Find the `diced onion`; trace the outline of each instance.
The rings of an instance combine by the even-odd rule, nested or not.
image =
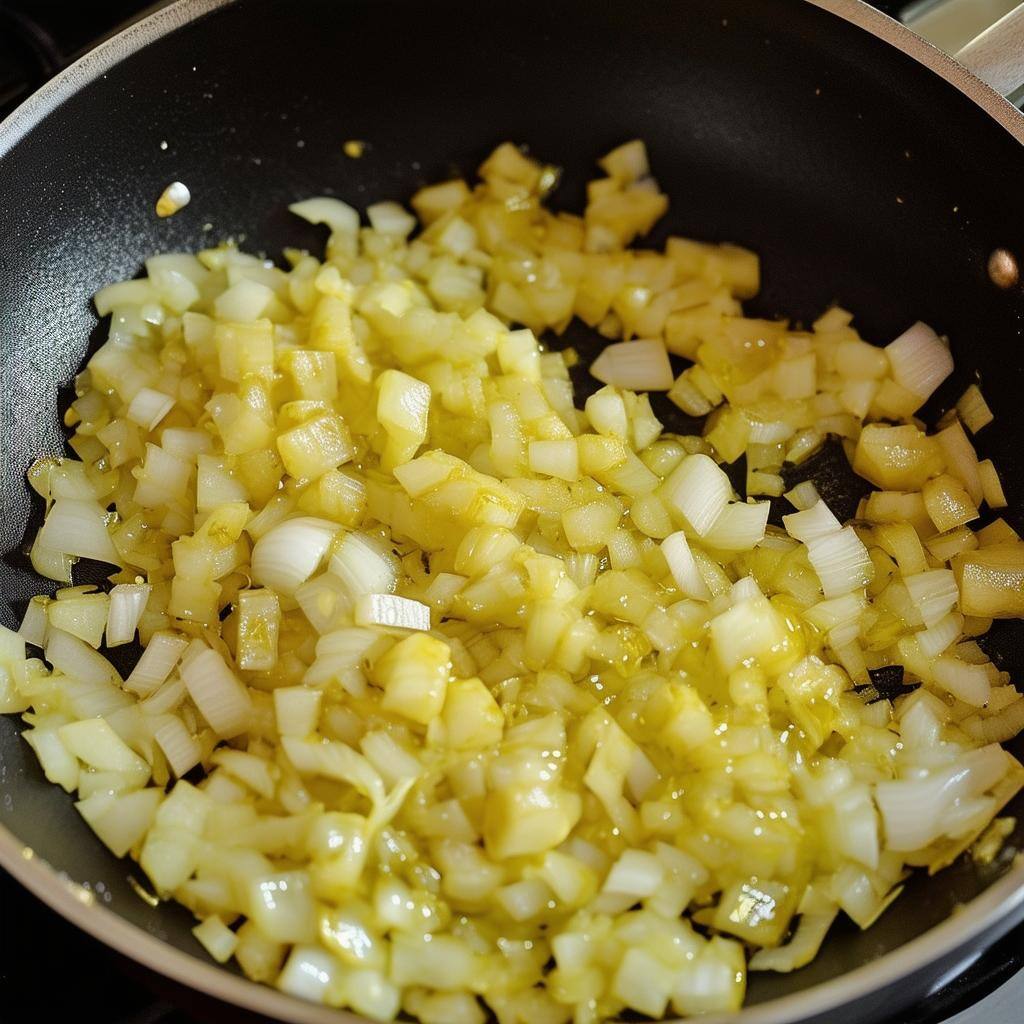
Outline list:
[[[664,485],[665,498],[680,514],[686,523],[699,536],[705,535],[711,528],[728,503],[732,492],[728,477],[711,458],[703,454],[694,454],[685,458],[666,481]]]
[[[163,722],[154,732],[154,737],[175,776],[180,778],[198,764],[202,757],[202,749],[197,741],[189,732],[180,718],[169,714]]]
[[[154,693],[166,680],[188,646],[188,641],[185,637],[161,630],[153,635],[135,666],[125,681],[125,688],[143,696]]]
[[[170,411],[174,405],[174,398],[152,389],[143,387],[135,395],[130,403],[126,414],[129,419],[148,430],[153,430]]]
[[[180,673],[190,695],[201,713],[214,731],[223,738],[230,738],[246,731],[252,721],[252,702],[247,689],[227,666],[220,654],[209,648],[182,662]]]
[[[673,376],[664,343],[659,340],[650,339],[616,343],[605,347],[591,366],[591,374],[606,384],[636,391],[667,390],[673,386]]]
[[[953,371],[953,360],[948,347],[929,326],[919,321],[887,346],[885,350],[888,355],[895,382],[922,400],[927,399]]]
[[[684,596],[704,601],[710,599],[711,593],[693,557],[685,534],[679,531],[663,539],[661,547],[673,578],[680,591]]]
[[[313,574],[321,562],[338,528],[336,524],[314,518],[298,518],[287,520],[263,535],[254,545],[251,556],[252,575],[256,581],[284,595],[291,596],[301,584]]]
[[[356,603],[354,615],[357,625],[375,625],[417,630],[426,630],[430,628],[430,607],[422,603],[390,594],[379,594],[374,593],[362,595]]]
[[[39,543],[46,548],[76,557],[90,558],[113,564],[120,564],[120,559],[109,536],[104,509],[94,502],[65,498],[55,501],[48,514],[39,535]]]
[[[134,636],[152,589],[148,584],[119,584],[110,591],[108,613],[106,625],[106,642],[109,647],[131,642]]]

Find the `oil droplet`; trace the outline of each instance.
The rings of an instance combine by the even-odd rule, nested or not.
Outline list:
[[[1019,280],[1019,270],[1016,258],[1010,251],[1004,248],[996,248],[989,257],[987,267],[989,277],[993,284],[1002,289],[1008,289],[1014,286]]]

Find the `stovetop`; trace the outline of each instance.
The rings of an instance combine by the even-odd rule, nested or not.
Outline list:
[[[162,978],[107,949],[60,918],[0,870],[0,1024],[23,1024],[35,1020],[63,1020],[81,1016],[108,1024],[260,1024],[260,1018],[214,1002]],[[62,67],[128,20],[134,19],[154,4],[130,0],[92,0],[74,5],[65,0],[0,0],[0,119]],[[1004,938],[959,977],[931,996],[926,1005],[879,1024],[1018,1024],[1024,1017],[1024,929],[1023,925]],[[906,2],[879,2],[874,5],[895,16]]]

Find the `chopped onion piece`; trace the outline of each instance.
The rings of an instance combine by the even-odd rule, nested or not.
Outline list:
[[[188,638],[166,631],[159,631],[154,633],[135,666],[125,682],[125,688],[142,696],[147,696],[155,692],[167,679],[189,644]]]
[[[398,568],[394,556],[381,542],[362,534],[350,533],[345,535],[337,545],[329,561],[328,571],[338,577],[353,600],[365,594],[388,594],[394,590],[398,579]]]
[[[368,206],[366,212],[372,228],[379,233],[403,239],[413,231],[417,225],[416,219],[399,204],[394,202],[383,202]],[[298,212],[293,205],[292,212]]]
[[[374,625],[417,630],[430,630],[430,607],[420,602],[390,594],[365,594],[356,601],[354,615],[356,623],[363,626]]]
[[[339,528],[337,524],[315,518],[301,517],[287,520],[274,527],[257,541],[252,550],[251,559],[252,577],[259,583],[287,596],[291,596],[316,571]]]
[[[819,500],[800,512],[783,516],[783,522],[787,531],[793,538],[806,544],[826,535],[837,532],[841,529],[841,524],[823,501]]]
[[[38,647],[44,647],[48,620],[47,615],[47,606],[49,598],[36,596],[29,600],[18,633],[26,642]]]
[[[106,522],[106,513],[98,503],[65,498],[56,500],[47,515],[43,526],[38,535],[38,543],[46,548],[76,557],[89,558],[113,564],[120,564],[120,559],[109,535]]]
[[[661,548],[675,582],[683,596],[703,601],[711,599],[711,593],[693,557],[685,534],[681,531],[669,535],[662,541]]]
[[[664,343],[659,338],[616,343],[605,347],[590,367],[592,375],[606,384],[635,391],[667,390],[672,387],[674,378]]]
[[[47,633],[45,651],[46,660],[56,669],[75,679],[88,683],[100,684],[110,682],[120,684],[121,679],[113,665],[104,657],[79,638],[51,626]]]
[[[953,371],[953,361],[949,348],[929,326],[919,321],[885,347],[896,383],[923,401],[928,398]]]
[[[724,508],[711,527],[702,539],[709,547],[724,551],[745,551],[754,549],[764,538],[770,506],[770,501],[748,503],[740,502],[730,503]]]
[[[799,512],[809,509],[820,501],[820,496],[814,483],[810,480],[804,480],[783,495]]]
[[[917,608],[926,627],[930,628],[938,623],[951,612],[958,602],[959,594],[954,573],[945,569],[935,569],[904,577],[904,583],[914,604]]]
[[[705,535],[711,528],[728,503],[733,491],[727,476],[709,456],[702,454],[694,454],[685,458],[665,481],[663,489],[665,501],[678,511],[688,526],[699,536]]]
[[[959,699],[975,707],[984,707],[988,702],[991,691],[991,683],[985,666],[970,664],[953,657],[943,656],[936,660],[932,668],[932,673],[936,683]]]
[[[197,741],[190,733],[180,718],[173,715],[167,715],[163,722],[154,732],[154,737],[175,776],[180,778],[198,764],[202,757],[202,749]]]
[[[147,584],[118,584],[110,591],[106,630],[106,643],[110,647],[128,643],[133,640],[152,588]]]
[[[217,735],[223,738],[231,738],[244,732],[250,727],[253,710],[252,701],[248,691],[229,668],[219,653],[211,649],[206,648],[183,660],[179,671],[191,697],[203,716]]]
[[[874,570],[869,554],[852,527],[846,527],[838,532],[819,535],[808,542],[809,558],[820,580],[826,597],[837,597],[865,586],[873,579]]]
[[[282,735],[306,737],[315,731],[319,717],[322,697],[321,691],[301,686],[299,687],[281,687],[274,690],[273,698],[278,732]]]
[[[290,204],[289,211],[311,223],[328,225],[332,231],[353,235],[358,232],[360,221],[358,212],[343,201],[332,197],[317,197]]]
[[[129,419],[150,431],[154,429],[169,412],[174,405],[173,397],[143,386],[135,395],[130,403],[126,414]]]
[[[975,384],[970,384],[956,405],[956,410],[967,429],[974,434],[993,421],[994,417],[979,387]]]
[[[238,936],[223,921],[218,915],[212,915],[193,928],[192,933],[215,961],[222,964],[227,962],[236,952],[239,942]]]

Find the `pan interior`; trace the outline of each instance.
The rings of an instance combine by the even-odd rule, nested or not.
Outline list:
[[[28,597],[45,589],[21,552],[39,517],[23,478],[36,456],[61,452],[69,384],[98,329],[88,299],[101,284],[137,273],[145,256],[233,237],[249,249],[276,256],[285,244],[319,250],[324,236],[286,213],[288,201],[332,192],[358,206],[381,199],[401,200],[427,182],[471,171],[495,144],[509,138],[565,170],[554,205],[579,210],[595,158],[626,138],[643,137],[672,208],[653,241],[669,233],[741,243],[761,253],[765,286],[748,310],[808,322],[835,301],[854,311],[863,335],[883,344],[920,317],[951,337],[959,369],[930,405],[941,412],[977,374],[998,420],[979,437],[979,452],[999,465],[1012,508],[1024,504],[1024,447],[1018,409],[1024,386],[1024,295],[995,290],[984,271],[987,254],[999,245],[1024,255],[1024,195],[1013,186],[1024,164],[1019,146],[952,86],[890,47],[822,10],[786,0],[647,0],[629,5],[523,0],[503,13],[489,5],[440,0],[433,3],[247,0],[214,12],[150,44],[63,101],[0,161],[0,342],[3,366],[0,621],[15,624]],[[138,868],[110,857],[73,810],[71,798],[44,780],[12,717],[0,718],[0,822],[56,868],[93,887],[117,913],[192,955],[199,955],[185,910],[144,904],[128,881]],[[936,879],[915,876],[897,905],[866,933],[838,925],[818,961],[791,976],[753,975],[748,1000],[757,1003],[811,986],[886,953],[936,924],[1007,869],[1006,858],[983,870],[963,861]],[[1024,637],[1018,623],[994,629],[988,646],[1003,668],[1024,669]],[[173,179],[187,183],[194,199],[177,216],[161,222],[152,215],[154,200]],[[346,157],[342,144],[352,138],[369,143],[360,159]]]

